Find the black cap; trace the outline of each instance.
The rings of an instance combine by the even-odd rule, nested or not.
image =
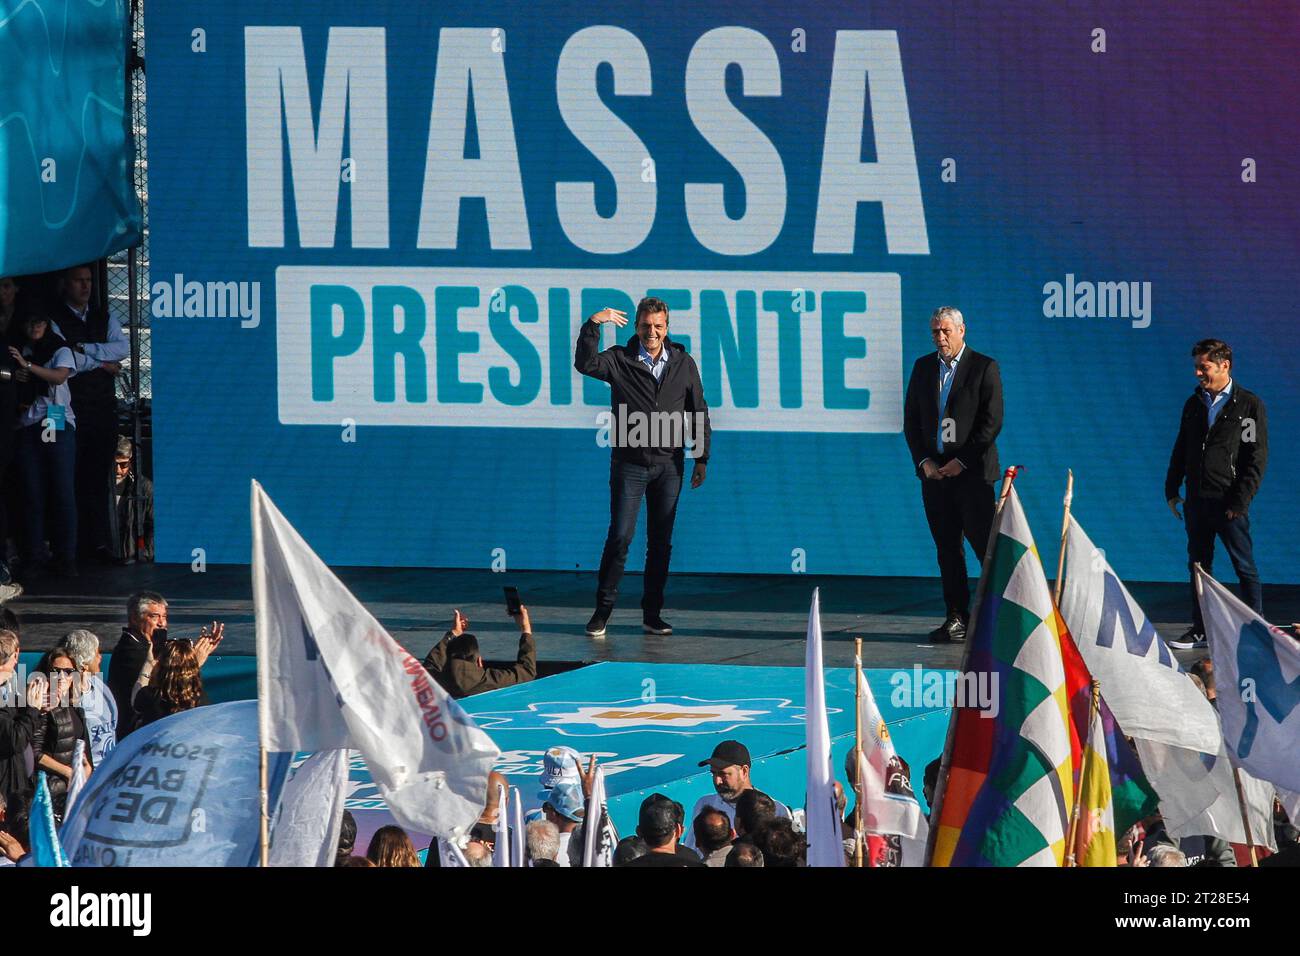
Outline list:
[[[746,747],[738,741],[732,740],[727,740],[718,744],[714,749],[710,758],[699,762],[698,766],[702,767],[707,766],[714,760],[719,760],[726,766],[735,765],[748,766],[752,764],[750,753]]]
[[[638,830],[641,836],[653,839],[669,836],[676,826],[683,825],[684,817],[684,809],[681,804],[660,793],[655,793],[645,799],[641,805],[639,813]]]

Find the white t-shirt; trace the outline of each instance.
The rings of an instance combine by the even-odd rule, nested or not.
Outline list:
[[[694,821],[706,807],[712,807],[723,811],[727,816],[733,829],[735,824],[735,805],[727,802],[715,792],[699,798],[684,824],[685,832],[685,845],[694,850],[698,850],[695,839],[694,830]],[[776,807],[776,814],[778,818],[791,818],[791,812],[784,804],[774,799]]]
[[[71,394],[68,382],[75,373],[75,363],[72,351],[66,347],[60,347],[43,367],[48,369],[67,368],[72,372],[62,385],[52,386],[42,380],[37,379],[37,384],[45,387],[40,394],[20,417],[19,427],[25,427],[41,423],[47,416],[47,410],[50,403],[64,406],[67,425],[75,427],[75,418],[71,403]],[[23,350],[24,355],[30,355],[31,347],[26,345]],[[52,399],[45,397],[52,394]]]
[[[570,867],[568,849],[572,835],[572,831],[559,833],[559,849],[555,861],[560,867]]]

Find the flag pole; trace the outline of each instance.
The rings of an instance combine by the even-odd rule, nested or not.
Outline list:
[[[1054,587],[1053,603],[1058,609],[1062,591],[1064,566],[1072,500],[1073,479],[1072,470],[1067,470],[1067,485],[1063,503],[1063,516],[1057,572]]]
[[[263,623],[258,610],[265,605],[265,583],[261,571],[262,543],[262,525],[258,513],[258,483],[255,479],[250,482],[250,507],[252,546],[251,570],[255,624],[255,659],[257,663],[257,683],[259,766],[259,864],[263,869],[269,866],[269,831],[268,764],[266,744],[265,677],[265,658],[263,654]]]
[[[1082,762],[1078,784],[1075,790],[1071,812],[1066,850],[1066,867],[1074,867],[1078,865],[1075,849],[1085,776],[1090,762],[1086,760],[1086,749],[1092,738],[1099,711],[1100,682],[1094,678],[1091,683],[1091,694],[1089,720],[1087,730],[1087,736],[1082,747],[1085,757]],[[1069,500],[1067,494],[1067,510]]]
[[[931,822],[925,855],[926,866],[931,866],[951,764],[951,748],[956,726],[959,708],[955,705],[951,710],[940,767],[930,817]],[[972,628],[977,626],[978,618],[1005,503],[1016,475],[1023,466],[1010,466],[1004,471],[1003,484],[983,559],[970,619]],[[963,675],[968,668],[973,631],[968,629],[958,676]]]
[[[267,750],[259,742],[259,780],[260,830],[259,834],[260,850],[260,866],[264,868],[269,867],[269,823],[268,800],[268,767]]]
[[[1239,768],[1234,763],[1233,768],[1233,776],[1239,808],[1241,814],[1246,842],[1249,852],[1252,867],[1258,867],[1258,859],[1250,822],[1249,815]]]
[[[1234,762],[1232,766],[1234,782],[1239,811],[1241,816],[1245,838],[1251,861],[1251,867],[1258,867],[1258,859],[1249,818],[1249,813],[1239,769]],[[1201,575],[1205,573],[1199,562],[1193,565],[1196,592],[1198,603],[1203,595],[1203,587]],[[1212,665],[1214,660],[1209,656]]]
[[[854,866],[861,868],[864,864],[863,853],[864,827],[863,790],[861,784],[863,771],[862,728],[862,709],[861,694],[862,672],[861,658],[862,638],[855,638],[855,769],[854,778],[851,783],[855,792],[854,849]]]

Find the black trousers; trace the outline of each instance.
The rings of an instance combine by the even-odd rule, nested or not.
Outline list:
[[[936,547],[947,613],[965,616],[969,615],[970,591],[962,538],[968,542],[981,562],[984,558],[995,509],[994,485],[968,470],[953,478],[920,480],[926,517]]]
[[[1262,616],[1263,612],[1261,582],[1253,556],[1253,546],[1248,515],[1242,514],[1231,520],[1226,517],[1226,503],[1221,499],[1211,499],[1189,496],[1184,505],[1185,526],[1188,538],[1189,570],[1192,574],[1191,588],[1193,624],[1198,633],[1204,633],[1204,623],[1196,591],[1194,564],[1199,563],[1206,574],[1212,574],[1216,537],[1224,543],[1230,561],[1239,581],[1242,601]]]
[[[92,556],[99,548],[112,549],[112,519],[114,476],[113,466],[117,442],[116,425],[113,415],[94,408],[92,413],[84,415],[78,410],[76,436],[76,488],[79,550],[83,556]]]
[[[671,539],[684,470],[683,462],[670,460],[651,466],[645,466],[613,460],[611,464],[611,521],[601,560],[596,601],[598,609],[611,610],[615,605],[630,543],[634,535],[642,497],[647,501],[647,549],[642,606],[644,614],[658,614],[664,606],[664,591],[671,557]]]

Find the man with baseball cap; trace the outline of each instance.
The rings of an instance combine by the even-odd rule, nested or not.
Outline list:
[[[750,774],[752,761],[748,749],[737,740],[725,740],[717,745],[708,759],[699,762],[699,767],[710,767],[715,793],[699,797],[692,811],[690,819],[695,820],[706,807],[712,807],[725,812],[734,830],[736,802],[745,791],[753,789]],[[775,801],[778,817],[787,818],[791,816],[789,809],[779,801]],[[693,830],[687,834],[686,845],[692,849],[696,849]]]
[[[585,799],[580,783],[566,779],[559,779],[546,793],[542,809],[546,820],[555,825],[559,833],[559,850],[556,857],[556,862],[563,867],[569,866],[568,846],[574,831],[585,817]]]
[[[640,808],[637,834],[645,841],[649,852],[623,865],[630,867],[683,868],[692,867],[705,867],[704,863],[697,853],[680,845],[684,830],[684,811],[681,804],[662,794],[656,793],[645,799]]]

